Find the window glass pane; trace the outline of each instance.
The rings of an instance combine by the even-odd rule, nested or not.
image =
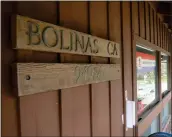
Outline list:
[[[136,56],[137,74],[137,89],[138,107],[138,114],[141,114],[145,108],[149,105],[155,100],[156,96],[156,52],[148,49],[146,49],[137,45],[136,50]]]
[[[162,129],[165,133],[166,132],[170,133],[171,129],[171,101],[168,103],[167,103],[163,109],[162,113],[161,111],[162,121],[161,120]]]
[[[161,54],[161,91],[162,93],[167,90],[168,90],[168,56],[164,55],[165,54]]]
[[[160,131],[159,126],[159,114],[153,121],[152,123],[148,128],[143,135],[143,137],[148,137],[149,135]]]

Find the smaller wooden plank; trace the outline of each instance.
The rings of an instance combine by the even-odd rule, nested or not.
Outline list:
[[[164,23],[164,49],[167,50],[167,45],[166,42],[167,44],[166,37],[166,25]]]
[[[170,52],[169,48],[170,50],[170,46],[169,39],[170,35],[169,30],[167,30],[167,36],[168,34],[167,42],[167,46],[168,52]]]
[[[166,28],[164,23],[164,50],[166,50]]]
[[[168,50],[170,53],[171,51],[170,52],[171,47],[170,35],[171,35],[170,31],[169,30],[168,39]]]
[[[161,41],[161,48],[163,48],[163,25],[161,21],[160,22],[160,29]]]
[[[155,11],[153,11],[154,17],[154,31],[155,41],[155,45],[158,46],[157,31],[158,33],[157,24],[157,17],[156,19],[157,16]]]
[[[158,45],[160,48],[160,23],[158,15],[157,17],[157,33]]]
[[[163,23],[162,24],[162,43],[163,43],[162,47],[165,51],[165,27]]]
[[[150,8],[150,22],[151,36],[151,43],[153,43],[154,45],[155,41],[154,28],[154,18],[153,20],[154,17],[153,10],[154,9]]]
[[[149,14],[150,10],[150,7],[148,3],[146,1],[145,4],[145,11],[146,17],[145,15],[146,27],[146,40],[150,41],[150,20],[149,16],[150,12]]]
[[[18,15],[14,16],[13,17],[12,33],[13,45],[14,49],[19,49],[32,50],[49,52],[62,53],[78,54],[83,55],[97,56],[106,57],[120,58],[120,47],[119,43],[118,43],[93,36],[80,32],[74,30],[68,29],[55,25],[26,17]]]
[[[146,29],[145,24],[145,8],[144,3],[145,5],[144,1],[141,2],[140,0],[139,5],[139,12],[140,20],[139,24],[140,22],[139,28],[140,26],[140,36],[145,39],[145,27]],[[135,12],[136,12],[136,11],[135,10]]]
[[[18,96],[22,96],[27,95],[38,93],[60,89],[69,88],[83,85],[102,82],[120,79],[121,77],[121,73],[120,64],[71,64],[65,63],[67,64],[45,63],[17,63],[14,69],[16,73],[17,79],[16,78],[17,84]]]
[[[138,6],[138,2],[137,1],[133,1],[132,4],[132,27],[135,34],[139,35],[139,15]]]
[[[168,52],[168,28],[166,28],[166,49]]]

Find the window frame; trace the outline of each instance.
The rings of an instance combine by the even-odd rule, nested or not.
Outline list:
[[[159,64],[158,58],[159,54],[158,56],[159,53],[155,50],[149,47],[142,44],[139,43],[141,42],[137,42],[136,45],[135,49],[136,48],[138,44],[141,49],[142,47],[147,49],[149,50],[153,50],[151,51],[155,52],[156,62],[156,72],[155,72],[157,76],[156,78],[157,78],[155,82],[155,88],[156,92],[155,96],[155,100],[153,100],[150,104],[145,107],[143,112],[139,115],[137,113],[138,117],[138,122],[143,118],[145,117],[145,113],[146,115],[148,111],[152,108],[158,103],[160,99],[158,98],[160,98],[159,95],[159,94],[158,80],[159,80],[158,74]],[[136,79],[136,86],[135,84],[137,90],[137,77]],[[138,99],[135,101],[138,102]],[[137,68],[135,65],[136,69],[137,71]],[[136,70],[136,74],[137,76],[137,72]],[[136,62],[136,57],[135,60]],[[137,50],[136,51],[137,53]]]
[[[159,90],[161,90],[162,98],[165,97],[165,94],[166,96],[171,89],[170,88],[170,75],[167,77],[167,91],[166,89],[163,93],[161,89]],[[165,52],[160,52],[160,55],[165,54],[163,55],[167,56],[167,74],[170,74],[170,62],[169,59],[170,61],[170,56],[164,53]],[[160,73],[161,75],[161,70]],[[161,63],[161,62],[160,61],[160,63]],[[160,67],[161,67],[161,66],[160,65]]]
[[[135,123],[136,121],[135,130],[135,135],[137,136],[141,136],[146,130],[150,125],[157,115],[160,115],[159,120],[159,125],[160,131],[162,131],[161,124],[161,113],[166,103],[168,103],[171,98],[171,70],[171,53],[165,50],[160,47],[155,45],[139,36],[137,34],[133,34],[132,47],[132,56],[133,64],[132,68],[133,72],[133,100],[136,102],[137,102],[137,75],[136,70],[137,72],[136,65],[136,46],[137,44],[141,46],[149,49],[154,50],[157,52],[158,60],[157,72],[158,74],[158,83],[157,85],[159,90],[158,91],[159,101],[150,105],[148,110],[143,110],[146,112],[141,116],[143,116],[141,120],[140,121],[136,110],[135,117]],[[164,96],[164,98],[161,93],[161,55],[160,57],[162,51],[164,53],[170,58],[168,60],[169,64],[168,68],[169,81],[168,79],[169,87],[169,93],[168,91]],[[137,107],[137,103],[134,104],[136,104],[136,109]]]

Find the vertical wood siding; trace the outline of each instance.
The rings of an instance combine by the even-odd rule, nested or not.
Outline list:
[[[150,14],[149,10],[150,12],[150,7],[148,3],[146,1],[145,4],[145,10],[146,14],[145,12],[146,16],[146,19],[145,17],[146,23],[146,40],[150,41],[150,36],[151,38],[150,31]]]
[[[37,94],[29,96],[24,96],[19,98],[20,106],[21,136],[59,136],[59,127],[58,120],[59,122],[58,101],[58,92],[56,91],[51,91],[53,92],[49,92],[42,94]],[[57,19],[56,6],[55,2],[43,2],[41,5],[40,2],[18,2],[16,5],[16,13],[25,16],[29,16],[29,17],[37,19],[51,23],[57,24]],[[49,53],[30,51],[19,50],[17,53],[17,61],[20,62],[31,62],[29,61],[36,62],[57,62],[57,54],[53,53],[53,54]],[[48,8],[49,10],[46,9]]]
[[[91,126],[90,115],[90,101],[91,99],[89,89],[90,91],[90,85],[86,85],[82,86],[68,89],[64,89],[60,91],[61,93],[61,109],[62,123],[61,121],[62,127],[61,126],[62,130],[61,136],[90,136],[91,134],[90,130],[91,132],[90,124]],[[88,7],[87,2],[61,2],[59,3],[60,25],[83,32],[88,33]],[[88,63],[89,61],[89,57],[87,56],[64,54],[60,54],[61,62],[70,63]]]
[[[140,23],[139,21],[140,25],[139,24],[140,27],[140,36],[145,39],[145,27],[146,29],[145,24],[145,3],[146,2],[142,1],[140,2],[139,3],[139,15]]]
[[[122,114],[125,114],[125,109],[124,90],[128,91],[128,100],[136,100],[135,88],[132,86],[136,78],[132,76],[137,72],[132,68],[135,63],[134,46],[135,48],[134,34],[158,46],[167,51],[171,52],[172,35],[165,26],[157,13],[148,2],[22,2],[10,3],[8,2],[3,9],[3,21],[4,19],[2,30],[4,34],[2,38],[2,46],[3,54],[2,69],[4,74],[2,74],[2,92],[2,130],[3,136],[18,135],[21,133],[21,136],[105,136],[133,136],[135,132],[131,129],[126,131],[122,122]],[[18,98],[12,95],[12,88],[10,84],[10,65],[14,62],[38,62],[79,63],[113,63],[116,61],[112,58],[84,56],[78,55],[49,53],[34,51],[28,51],[24,50],[14,51],[11,48],[12,46],[9,38],[10,34],[10,16],[15,13],[62,26],[114,41],[121,44],[121,61],[122,76],[120,80],[87,85],[78,87],[32,95],[21,97]]]
[[[123,79],[123,83],[124,91],[122,92],[127,91],[128,99],[130,100],[134,99],[132,97],[132,79],[132,57],[131,53],[132,49],[131,42],[131,33],[132,35],[131,28],[131,8],[131,2],[122,2],[122,41],[123,47],[122,51],[123,55],[123,75],[126,77]],[[133,130],[131,129],[129,129],[126,133],[125,135],[128,136],[132,136],[133,134]]]
[[[91,87],[91,97],[92,107],[91,105],[92,111],[91,115],[92,117],[92,135],[95,136],[110,136],[110,106],[109,102],[110,98],[109,93],[110,91],[109,86],[109,82],[102,82],[104,83],[92,84]],[[89,5],[89,13],[93,13],[91,14],[89,14],[89,18],[90,32],[91,35],[95,35],[102,38],[107,39],[108,39],[108,14],[107,16],[108,11],[107,10],[108,6],[107,2],[90,2]],[[108,58],[98,57],[91,57],[91,62],[94,63],[108,63]],[[101,19],[100,17],[101,14]]]
[[[155,36],[154,34],[155,40],[155,45],[159,46],[158,45],[157,36],[158,29],[157,28],[157,20],[156,16],[157,18],[156,13],[157,12],[153,11],[154,17],[154,32]]]
[[[111,115],[111,122],[110,120],[111,126],[111,136],[124,136],[124,124],[123,126],[121,117],[124,112],[123,106],[124,106],[123,98],[122,81],[122,77],[120,80],[112,81],[110,83],[110,93]],[[122,44],[122,40],[121,35],[122,31],[121,30],[121,9],[121,2],[108,2],[109,6],[108,10],[109,14],[109,25],[108,29],[109,37],[110,40],[115,41],[121,44]],[[120,59],[121,65],[122,68],[122,54]],[[115,60],[111,59],[111,63],[115,62],[113,61]]]

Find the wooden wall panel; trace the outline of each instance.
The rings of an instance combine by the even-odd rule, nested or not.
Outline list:
[[[160,21],[158,15],[157,18],[157,38],[158,42],[157,40],[158,44],[156,44],[160,47],[161,46],[160,35]]]
[[[161,48],[163,48],[163,25],[161,20],[161,28],[160,26],[161,30]]]
[[[166,49],[168,52],[168,25],[166,28]]]
[[[139,32],[139,26],[140,28],[139,19],[139,15],[138,6],[138,2],[134,1],[136,2],[132,2],[132,22],[133,20],[132,26],[133,30],[131,31],[134,31],[135,34],[140,35]]]
[[[164,23],[164,48],[166,51],[166,28]]]
[[[132,32],[133,30],[136,35],[140,35],[139,30],[140,25],[139,22],[139,13],[138,8],[139,10],[138,6],[138,2],[134,1],[136,2],[132,2],[132,17],[133,23],[132,24],[133,28],[132,26],[133,29]]]
[[[164,34],[165,30],[164,27],[165,29],[163,22],[162,24],[162,48],[165,49],[165,40],[164,42],[165,38],[165,32]]]
[[[153,11],[154,17],[154,26],[153,24],[154,28],[154,33],[155,41],[155,45],[158,46],[157,35],[157,31],[158,33],[157,28],[157,18],[156,13],[157,12]]]
[[[123,99],[122,82],[122,78],[119,80],[115,81],[111,81],[110,85],[111,97],[111,136],[124,136],[124,124],[123,126],[121,117],[124,112],[123,107]],[[120,43],[122,49],[121,34],[121,16],[122,18],[121,9],[121,2],[109,2],[109,39],[118,43]],[[120,59],[121,65],[122,67],[122,54]],[[113,63],[113,59],[111,59],[111,63]],[[138,28],[137,29],[138,31]]]
[[[160,47],[162,47],[162,26],[160,18],[159,21],[159,29],[160,41]]]
[[[153,10],[150,6],[150,22],[151,36],[151,43],[154,43],[155,41],[155,40],[154,37],[155,39],[154,34],[154,18],[153,20],[154,17]]]
[[[171,36],[172,34],[170,30],[169,37],[169,48],[170,54],[172,51],[172,45]]]
[[[15,53],[12,49],[11,47],[10,30],[10,24],[11,26],[10,18],[13,13],[13,10],[14,2],[8,2],[5,1],[1,2],[1,33],[3,34],[1,37],[1,121],[2,119],[1,126],[1,135],[4,136],[18,136],[20,135],[19,128],[19,118],[18,105],[18,101],[17,97],[13,96],[13,91],[11,83],[11,62],[12,64],[15,60]]]
[[[149,2],[145,2],[145,13],[146,27],[146,40],[150,41],[150,7],[148,3]]]
[[[45,135],[50,136],[59,136],[59,118],[58,105],[59,107],[58,98],[58,92],[54,91],[55,92],[48,92],[44,94],[37,94],[29,96],[25,96],[20,98],[20,110],[21,132],[21,136],[41,136]],[[56,24],[57,22],[56,2],[17,2],[16,9],[17,14],[18,14],[31,17],[40,20]],[[19,50],[17,53],[17,58],[18,62],[26,62],[30,61],[35,62],[56,62],[57,60],[57,54],[53,53],[49,53],[30,51]],[[49,10],[46,9],[48,8]]]
[[[159,23],[160,35],[159,33],[160,37],[160,47],[162,47],[162,27],[161,20],[159,18]]]
[[[168,44],[168,51],[171,52],[170,49],[170,33],[168,29],[168,42],[167,40]]]
[[[139,15],[140,21],[139,19],[140,26],[139,24],[140,28],[140,36],[145,39],[146,38],[145,35],[145,2],[144,1],[140,1],[139,4]]]
[[[168,27],[166,32],[167,38],[166,37],[167,46],[167,51],[169,51],[169,48],[168,43],[169,45],[168,40],[169,35],[168,32]]]
[[[54,91],[52,92],[48,92],[39,94],[31,95],[23,97],[20,97],[20,109],[21,131],[21,135],[24,136],[59,136],[59,128],[58,105],[59,105],[57,93],[58,92]]]
[[[61,136],[90,136],[91,132],[90,123],[90,94],[89,89],[90,89],[89,85],[85,85],[83,86],[77,87],[75,88],[65,89],[61,91],[61,116],[62,131]],[[79,31],[87,33],[88,29],[88,7],[87,2],[60,2],[59,8],[60,16],[60,25],[69,28]],[[86,63],[90,60],[88,60],[88,56],[75,55],[65,54],[60,54],[61,62],[82,63]]]
[[[130,6],[130,2],[122,2],[122,35],[123,47],[122,51],[123,53],[123,75],[124,77],[123,81],[124,91],[127,91],[128,95],[128,99],[131,100],[132,100],[132,69],[132,62],[131,45],[131,19]],[[133,134],[133,129],[128,129],[128,131],[126,131],[126,136],[132,136]]]
[[[166,28],[166,49],[168,52],[168,28]]]
[[[109,82],[102,82],[104,83],[92,84],[91,87],[91,95],[92,107],[91,105],[92,111],[92,135],[95,136],[110,136],[110,115],[109,92]],[[90,8],[89,14],[90,20],[90,34],[93,35],[106,39],[108,39],[107,36],[107,2],[90,2],[89,5],[89,10]],[[94,63],[108,63],[108,58],[98,57],[91,57],[91,62]],[[101,14],[101,19],[100,17]]]

